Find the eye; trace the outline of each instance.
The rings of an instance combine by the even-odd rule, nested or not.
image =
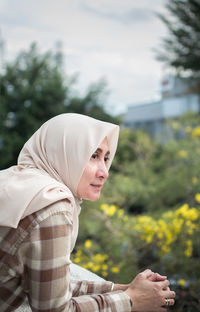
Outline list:
[[[107,162],[111,159],[107,156],[105,158],[104,156],[104,161]]]
[[[91,157],[91,158],[96,159],[98,158],[98,154],[93,154]]]

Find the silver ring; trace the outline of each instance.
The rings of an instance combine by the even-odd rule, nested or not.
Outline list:
[[[165,299],[165,302],[166,306],[170,306],[170,299]]]

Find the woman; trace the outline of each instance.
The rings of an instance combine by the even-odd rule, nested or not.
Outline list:
[[[80,212],[80,204],[82,199],[94,201],[99,198],[103,185],[108,177],[108,172],[116,150],[119,130],[118,126],[78,114],[63,114],[53,118],[45,123],[27,142],[21,150],[18,160],[18,165],[2,171],[0,175],[0,200],[1,204],[0,229],[0,312],[13,311],[28,297],[32,311],[54,312],[67,311],[151,311],[157,312],[166,311],[166,305],[173,305],[175,293],[169,290],[169,283],[166,278],[147,270],[140,274],[128,285],[113,284],[112,282],[105,282],[71,281],[70,276],[70,254],[74,247],[78,232],[78,216]]]

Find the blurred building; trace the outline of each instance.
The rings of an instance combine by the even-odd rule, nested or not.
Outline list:
[[[145,129],[154,137],[160,134],[166,130],[165,125],[165,120],[168,118],[176,118],[190,111],[197,113],[200,113],[200,81],[184,78],[174,77],[170,76],[162,81],[161,88],[161,100],[147,103],[142,105],[136,105],[128,107],[128,109],[124,117],[124,121],[123,125],[132,129],[136,129],[140,128]]]

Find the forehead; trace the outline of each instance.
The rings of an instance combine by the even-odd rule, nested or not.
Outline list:
[[[100,148],[102,151],[107,152],[109,148],[108,145],[108,141],[107,137],[105,137],[101,144],[99,144],[101,145],[97,147]]]

